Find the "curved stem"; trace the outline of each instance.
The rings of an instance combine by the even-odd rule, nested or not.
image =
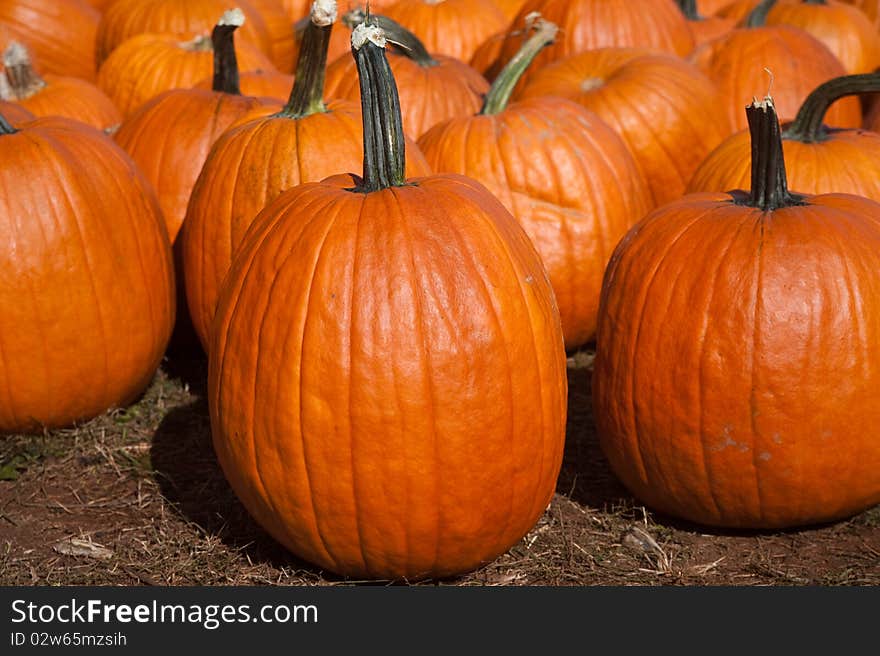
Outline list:
[[[762,101],[754,101],[746,109],[751,139],[751,190],[749,195],[741,204],[768,212],[784,207],[804,204],[803,198],[792,193],[788,190],[780,127],[777,115],[771,98],[767,97]]]
[[[239,8],[225,12],[212,31],[211,38],[213,50],[213,73],[212,90],[235,95],[241,95],[239,80],[239,69],[234,44],[234,32],[244,23],[244,15]]]
[[[750,28],[757,27],[762,27],[766,25],[766,19],[769,12],[774,6],[776,4],[776,0],[762,0],[748,15],[745,21],[745,26]]]
[[[823,124],[823,120],[831,104],[846,96],[876,92],[880,91],[880,72],[866,74],[857,74],[838,77],[822,84],[812,91],[804,101],[795,118],[787,127],[783,134],[783,138],[808,143],[823,141],[827,138],[827,131]]]
[[[356,27],[352,34],[352,51],[356,62],[360,84],[364,143],[363,179],[356,191],[367,193],[405,184],[405,143],[397,87],[386,56],[384,34],[380,28],[365,23]]]
[[[520,49],[496,77],[485,98],[480,115],[494,115],[504,110],[507,106],[513,91],[522,76],[532,62],[544,47],[554,42],[559,28],[554,24],[539,17],[526,29],[534,29],[535,33],[526,41]]]
[[[1,113],[0,115],[0,136],[5,135],[13,134],[19,131],[11,125]]]
[[[332,29],[336,18],[336,2],[319,1],[314,3],[311,16],[303,34],[295,75],[295,82],[287,103],[278,115],[292,118],[299,118],[326,111],[323,101],[326,63]]]

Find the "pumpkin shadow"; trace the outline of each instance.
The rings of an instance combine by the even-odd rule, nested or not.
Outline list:
[[[193,403],[176,408],[168,413],[154,434],[150,454],[155,477],[164,498],[185,520],[198,526],[204,535],[217,539],[233,551],[239,551],[255,564],[262,563],[281,569],[304,570],[327,580],[334,580],[327,574],[298,559],[277,542],[252,519],[229,485],[216,458],[212,444],[207,400],[203,395]]]
[[[197,338],[195,343],[187,341],[179,342],[171,341],[167,347],[162,365],[162,369],[169,378],[176,379],[188,388],[189,392],[200,399],[207,398],[208,361]]]
[[[567,497],[580,505],[600,510],[611,510],[623,508],[631,508],[638,503],[626,489],[613,472],[599,445],[593,414],[591,385],[592,367],[582,362],[578,353],[568,360],[568,406],[566,438],[563,460],[556,488],[557,493]]]

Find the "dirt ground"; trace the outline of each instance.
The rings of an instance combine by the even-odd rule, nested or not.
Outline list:
[[[293,557],[264,533],[248,516],[223,478],[211,447],[205,389],[206,362],[193,348],[170,353],[140,402],[126,409],[113,411],[77,428],[38,435],[0,438],[0,585],[349,585],[357,583],[328,575]],[[786,585],[880,585],[880,505],[847,521],[788,532],[720,532],[681,523],[648,511],[629,495],[609,470],[596,441],[590,405],[591,352],[586,349],[569,359],[570,396],[567,447],[555,497],[548,511],[524,539],[492,563],[465,576],[428,585],[681,585]]]

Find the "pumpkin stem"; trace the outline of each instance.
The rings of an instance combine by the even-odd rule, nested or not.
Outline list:
[[[1,113],[0,116],[0,135],[7,135],[15,133],[19,131],[11,125]]]
[[[745,26],[751,28],[766,26],[766,19],[769,12],[774,6],[776,4],[776,0],[762,0],[747,16],[744,22]]]
[[[681,11],[687,20],[696,21],[702,20],[702,16],[698,13],[696,0],[677,0],[677,3]]]
[[[542,18],[536,11],[526,16],[526,32],[534,30],[534,34],[528,38],[519,50],[501,71],[495,79],[486,96],[480,115],[492,115],[497,114],[504,110],[508,104],[513,91],[520,79],[531,63],[544,47],[554,42],[558,29],[557,25]]]
[[[870,93],[880,91],[880,72],[866,74],[857,74],[837,77],[820,85],[810,93],[801,106],[795,118],[787,127],[783,134],[783,138],[808,143],[813,143],[825,140],[828,136],[827,128],[823,124],[824,117],[831,104],[843,97],[851,95]]]
[[[26,99],[36,94],[46,87],[46,83],[33,69],[29,53],[25,45],[12,40],[3,54],[3,61],[4,71],[0,78],[0,99],[14,102]]]
[[[213,50],[213,75],[212,90],[235,95],[241,95],[239,83],[239,69],[234,44],[234,32],[244,24],[245,18],[244,13],[238,8],[225,12],[212,31],[211,38]]]
[[[751,192],[742,204],[769,212],[784,207],[804,204],[803,197],[793,194],[788,190],[780,126],[772,99],[768,95],[763,101],[754,100],[746,109],[751,141]]]
[[[332,29],[337,16],[337,4],[335,0],[316,0],[312,6],[309,22],[304,32],[297,62],[294,85],[287,103],[278,115],[293,118],[299,118],[327,111],[323,101],[326,62]]]
[[[369,20],[353,29],[351,40],[353,54],[357,66],[360,85],[364,140],[363,180],[356,190],[363,193],[368,193],[391,187],[405,185],[405,143],[397,87],[385,53],[386,39],[380,27],[370,24]]]

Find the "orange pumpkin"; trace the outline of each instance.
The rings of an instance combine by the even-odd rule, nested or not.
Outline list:
[[[174,243],[183,222],[192,189],[212,145],[233,122],[252,110],[267,103],[254,97],[241,95],[238,83],[238,71],[233,36],[243,17],[235,12],[227,12],[212,32],[214,67],[211,90],[191,89],[173,89],[160,94],[142,105],[124,120],[113,138],[134,160],[157,192],[170,239]]]
[[[541,260],[518,223],[481,184],[460,175],[405,178],[403,136],[392,75],[379,47],[365,37],[356,55],[364,86],[364,176],[346,175],[289,189],[260,214],[228,275],[214,326],[209,364],[209,401],[214,448],[227,479],[252,516],[289,550],[324,569],[349,577],[407,581],[460,574],[490,561],[518,542],[544,511],[554,491],[564,445],[567,383],[559,317]],[[354,39],[375,28],[356,27]]]
[[[110,99],[98,87],[84,79],[50,74],[41,77],[34,71],[27,48],[18,42],[12,42],[3,54],[3,70],[0,74],[0,98],[20,104],[37,116],[57,115],[78,120],[103,130],[116,126],[121,121],[121,114]]]
[[[829,129],[823,123],[824,114],[832,103],[848,95],[880,91],[880,73],[848,76],[834,79],[821,85],[808,96],[792,122],[783,125],[782,138],[787,164],[788,179],[792,188],[804,193],[815,194],[840,192],[864,196],[880,202],[880,134],[860,129]],[[688,187],[688,192],[717,191],[745,188],[750,181],[750,137],[747,130],[732,136],[710,154],[697,170]]]
[[[83,0],[16,0],[0,2],[0,22],[9,32],[12,39],[22,42],[30,49],[39,64],[37,70],[42,74],[50,73],[61,76],[77,77],[94,82],[96,75],[96,64],[95,53],[96,35],[101,14]],[[8,43],[2,43],[4,50]]]
[[[240,42],[247,42],[268,57],[272,54],[273,39],[260,13],[246,0],[140,0],[114,0],[100,18],[96,38],[96,63],[99,68],[115,49],[128,39],[145,34],[174,34],[179,40],[190,41],[209,36],[219,16],[233,8],[239,8],[247,19],[240,32]]]
[[[727,112],[736,131],[747,128],[742,111],[742,98],[752,98],[772,86],[776,110],[783,119],[791,119],[808,94],[819,84],[845,74],[844,66],[822,43],[802,30],[788,26],[740,27],[721,37],[696,49],[689,59],[718,85],[727,104]],[[861,124],[862,117],[859,99],[849,97],[834,104],[825,117],[829,124],[838,127],[853,127]]]
[[[212,74],[214,54],[209,36],[201,36],[189,41],[182,41],[174,34],[141,34],[128,39],[116,48],[100,67],[98,77],[98,85],[113,101],[125,118],[143,104],[161,93],[172,89],[192,87],[200,80]],[[241,69],[246,70],[275,68],[263,53],[246,42],[240,42],[237,46],[238,61]]]
[[[437,123],[456,116],[468,116],[478,111],[489,88],[488,82],[471,67],[452,57],[429,54],[424,45],[414,34],[388,17],[376,15],[371,19],[384,30],[387,40],[396,48],[389,55],[389,62],[398,85],[401,102],[405,132],[417,138]],[[360,94],[355,61],[349,55],[329,65],[326,72],[326,93],[328,97],[358,101]],[[338,30],[345,35],[348,30]]]
[[[571,99],[595,113],[622,136],[634,154],[652,195],[652,207],[674,200],[682,194],[696,167],[733,130],[727,121],[724,99],[714,83],[692,65],[678,58],[645,50],[621,48],[601,48],[576,55],[554,62],[538,72],[517,97],[530,98],[559,96]],[[693,111],[696,106],[713,120],[693,121]]]
[[[195,331],[205,348],[221,284],[246,231],[260,210],[283,191],[304,182],[320,180],[330,175],[356,169],[362,162],[362,145],[357,136],[361,120],[359,105],[353,101],[332,100],[325,105],[322,99],[327,48],[335,16],[331,9],[336,3],[320,0],[315,4],[297,68],[296,82],[285,107],[267,107],[247,114],[222,135],[212,147],[193,189],[181,236],[182,257],[188,304]],[[414,143],[411,174],[423,174],[430,170]]]
[[[625,232],[651,208],[651,195],[635,161],[624,141],[596,115],[562,98],[536,98],[508,105],[509,93],[534,56],[556,36],[556,25],[540,21],[520,52],[496,79],[479,114],[447,120],[435,126],[419,139],[419,145],[434,171],[463,174],[484,184],[518,220],[537,248],[549,275],[559,307],[566,347],[573,350],[594,338],[602,275],[612,248]]]
[[[0,185],[5,191],[0,200],[0,308],[0,341],[3,345],[0,372],[5,391],[0,397],[0,432],[34,432],[92,418],[110,408],[130,403],[150,382],[163,355],[174,324],[174,285],[171,250],[154,193],[130,158],[103,133],[80,122],[61,117],[46,117],[20,124],[16,130],[0,116]]]
[[[751,192],[691,194],[648,215],[621,241],[610,262],[604,281],[593,375],[593,404],[600,444],[615,473],[642,502],[662,512],[704,525],[762,529],[801,526],[845,517],[880,503],[880,443],[875,434],[880,421],[880,304],[880,203],[849,194],[803,195],[788,192],[777,118],[770,99],[753,103],[748,110],[753,149]]]
[[[521,44],[523,31],[531,15],[536,11],[545,19],[560,26],[561,38],[539,55],[531,72],[525,72],[524,82],[550,62],[572,55],[603,47],[635,47],[656,49],[683,57],[693,50],[694,42],[686,20],[673,0],[528,0],[514,20],[502,45],[499,60],[501,66],[511,59]]]
[[[382,14],[394,20],[415,34],[424,44],[428,52],[437,55],[444,55],[468,62],[478,48],[488,37],[507,28],[510,21],[492,0],[399,0],[383,10]],[[371,4],[371,11],[377,11]]]
[[[294,37],[292,26],[293,22],[286,11],[277,0],[247,0],[248,4],[256,10],[264,22],[269,41],[269,52],[270,58],[276,68],[285,73],[292,73],[296,59]]]
[[[872,72],[880,66],[880,38],[874,25],[868,17],[857,7],[833,0],[794,1],[770,3],[770,8],[766,10],[766,25],[788,25],[802,29],[823,43],[842,63],[846,72],[851,74]]]

